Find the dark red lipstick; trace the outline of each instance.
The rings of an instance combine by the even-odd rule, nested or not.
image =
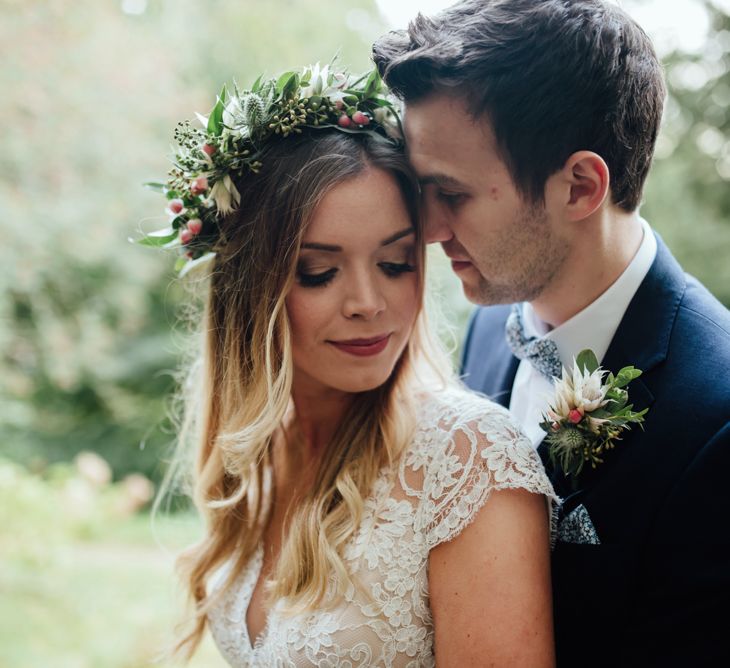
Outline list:
[[[357,356],[370,356],[377,355],[385,349],[389,342],[391,334],[390,333],[370,338],[364,338],[336,341],[327,341],[332,345],[343,352]]]

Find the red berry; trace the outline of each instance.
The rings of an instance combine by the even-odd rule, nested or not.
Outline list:
[[[191,193],[194,195],[199,195],[205,193],[208,189],[209,186],[207,178],[204,176],[198,176],[191,185]]]
[[[574,410],[571,410],[568,416],[569,420],[574,424],[578,424],[582,419],[582,414],[576,409],[572,409]]]
[[[370,119],[366,114],[361,111],[356,111],[352,116],[352,120],[359,125],[369,125]]]
[[[180,199],[174,199],[169,202],[168,208],[171,212],[176,215],[180,214],[184,208],[184,202]]]
[[[180,240],[183,245],[189,244],[193,237],[193,233],[188,229],[182,229],[180,233]]]
[[[351,127],[352,123],[351,119],[346,115],[348,114],[343,114],[339,117],[338,121],[338,125],[341,127],[346,128]]]
[[[197,218],[190,220],[187,224],[187,228],[194,236],[199,234],[202,229],[202,221]]]
[[[202,147],[202,151],[207,155],[210,157],[217,151],[216,147],[212,145],[205,143]]]

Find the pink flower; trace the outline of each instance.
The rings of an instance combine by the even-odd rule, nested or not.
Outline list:
[[[217,150],[215,146],[205,143],[202,147],[201,149],[204,153],[210,157],[212,157],[216,151]]]
[[[203,194],[207,191],[209,187],[208,180],[205,176],[199,176],[192,182],[190,190],[193,195],[198,195]]]
[[[370,119],[366,114],[361,111],[356,111],[352,116],[352,120],[359,125],[369,125]]]
[[[579,410],[574,409],[569,412],[568,418],[570,422],[574,424],[578,424],[582,420],[583,416]]]
[[[335,108],[339,110],[345,109],[344,108],[345,106],[343,101],[341,100],[336,100],[335,103]]]
[[[199,234],[202,229],[202,222],[199,218],[195,218],[190,220],[187,224],[187,228],[194,236]]]
[[[352,121],[351,120],[347,115],[348,114],[343,114],[339,117],[338,122],[339,127],[348,128],[352,125]]]
[[[185,228],[180,231],[180,241],[183,245],[187,245],[193,238],[193,233],[189,229]]]
[[[171,213],[175,215],[179,215],[184,209],[184,202],[180,199],[173,199],[168,203],[168,208]]]

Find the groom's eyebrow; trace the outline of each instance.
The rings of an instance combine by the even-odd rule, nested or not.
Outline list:
[[[433,184],[441,187],[462,188],[466,187],[460,181],[450,176],[438,173],[433,174],[429,174],[419,178],[419,182],[422,187]]]

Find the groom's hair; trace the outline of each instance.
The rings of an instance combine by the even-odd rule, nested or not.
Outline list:
[[[619,7],[600,0],[463,0],[434,17],[417,16],[406,31],[394,31],[380,38],[372,48],[377,67],[394,94],[412,103],[433,93],[462,97],[475,118],[485,118],[491,123],[502,157],[520,191],[534,202],[542,201],[546,179],[561,168],[574,151],[590,150],[604,158],[610,171],[612,202],[626,211],[637,209],[652,157],[666,93],[662,69],[647,34]]]

